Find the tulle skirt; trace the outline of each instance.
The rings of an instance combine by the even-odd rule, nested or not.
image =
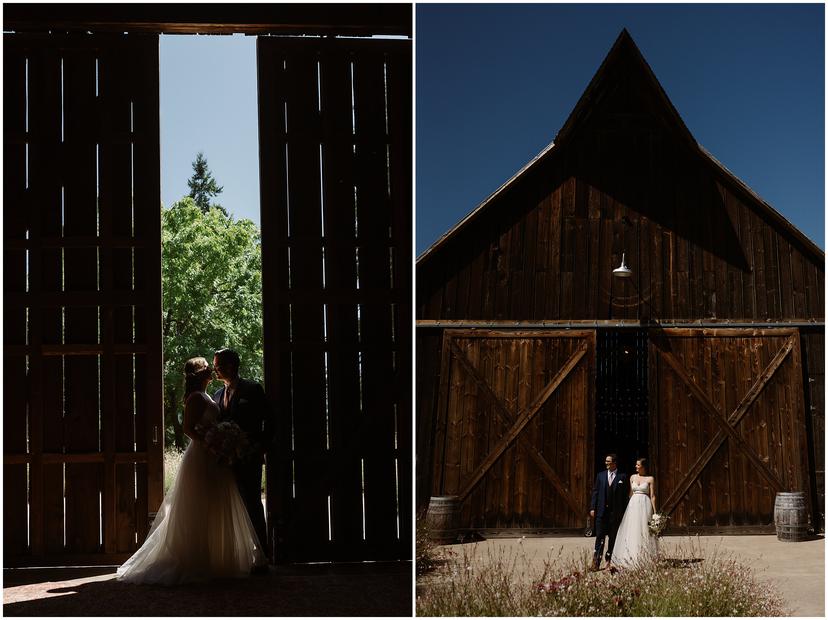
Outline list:
[[[175,481],[163,502],[141,548],[118,569],[117,578],[123,582],[171,585],[220,577],[240,577],[248,575],[254,566],[266,565],[267,561],[238,490],[234,475],[230,467],[218,464],[201,442],[191,441],[183,456]]]
[[[656,557],[658,552],[657,537],[649,532],[648,524],[653,512],[650,497],[645,494],[633,494],[628,504],[617,533],[612,558],[612,563],[619,566],[629,568],[641,561]]]

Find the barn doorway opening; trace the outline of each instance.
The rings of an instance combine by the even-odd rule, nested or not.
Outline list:
[[[643,330],[624,329],[613,330],[598,330],[597,339],[596,403],[596,451],[594,456],[596,471],[604,470],[603,460],[607,453],[617,453],[619,469],[629,474],[635,473],[635,459],[644,456],[649,456],[648,445],[648,395],[647,332]]]

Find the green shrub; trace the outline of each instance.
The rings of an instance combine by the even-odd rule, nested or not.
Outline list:
[[[646,561],[634,569],[588,572],[590,558],[587,552],[579,559],[564,560],[560,556],[547,558],[542,569],[532,569],[531,563],[522,552],[489,551],[488,557],[480,557],[475,546],[465,546],[462,557],[450,562],[440,570],[418,580],[417,616],[777,616],[783,613],[781,598],[774,587],[757,580],[751,569],[732,558],[715,554],[701,560],[698,550],[671,552],[671,561]]]

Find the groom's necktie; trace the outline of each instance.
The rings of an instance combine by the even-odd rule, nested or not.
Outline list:
[[[614,479],[614,473],[611,471],[610,470],[608,477],[608,484],[610,487]]]

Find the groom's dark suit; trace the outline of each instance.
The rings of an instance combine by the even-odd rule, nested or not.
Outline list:
[[[266,555],[270,555],[263,507],[261,501],[261,490],[263,455],[272,445],[274,430],[274,421],[270,406],[261,384],[239,378],[235,390],[231,390],[230,400],[225,408],[225,387],[220,388],[212,397],[219,407],[221,420],[233,420],[246,434],[253,450],[252,455],[234,464],[234,471],[239,491],[263,549]]]
[[[600,562],[603,549],[605,536],[609,537],[606,557],[607,561],[611,561],[616,535],[629,499],[629,487],[627,476],[616,468],[612,485],[609,485],[608,476],[608,471],[603,471],[596,476],[591,499],[591,510],[595,511],[595,525],[596,539],[594,555],[594,559]]]

